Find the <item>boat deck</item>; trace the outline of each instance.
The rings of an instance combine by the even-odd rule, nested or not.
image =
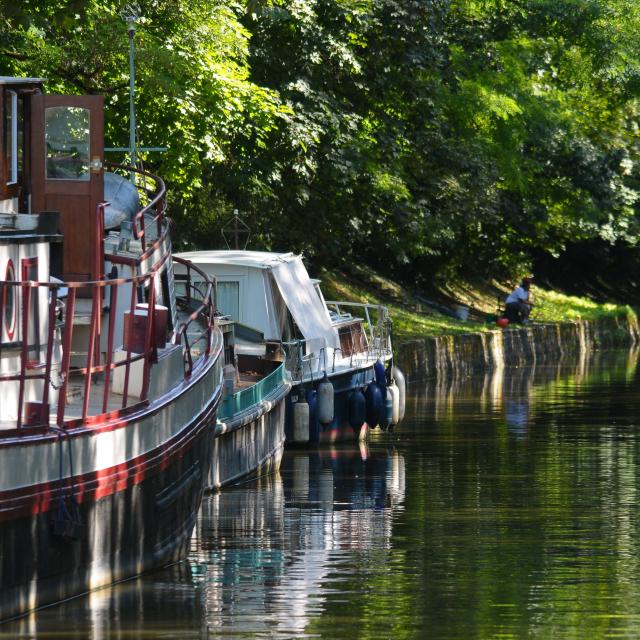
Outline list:
[[[240,372],[235,384],[236,390],[240,390],[245,389],[255,384],[267,376],[263,374],[255,372]]]
[[[84,381],[83,377],[76,379],[71,379],[67,389],[67,402],[65,410],[65,421],[78,420],[83,417]],[[95,375],[92,380],[91,388],[87,410],[87,416],[93,416],[103,414],[104,375]],[[122,409],[124,396],[110,390],[106,407],[106,413]],[[16,425],[15,420],[9,421],[0,421],[0,431],[4,430],[15,429]],[[49,424],[53,426],[57,424],[56,405],[52,404],[50,415]],[[131,406],[139,402],[139,398],[129,394],[126,399],[125,406]]]

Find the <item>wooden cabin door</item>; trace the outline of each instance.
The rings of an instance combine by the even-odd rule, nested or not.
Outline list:
[[[96,257],[99,246],[97,215],[97,208],[104,196],[103,164],[104,158],[104,128],[103,107],[104,101],[102,96],[77,96],[35,95],[32,99],[32,143],[31,150],[32,172],[32,212],[55,211],[60,212],[60,229],[64,236],[63,267],[63,278],[68,281],[83,281],[100,279]]]

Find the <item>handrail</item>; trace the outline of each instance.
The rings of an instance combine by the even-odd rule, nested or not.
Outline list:
[[[148,172],[132,167],[116,163],[106,162],[104,165],[112,169],[120,169],[130,174],[134,173],[153,180],[156,186],[156,190],[149,203],[136,213],[133,222],[133,235],[136,240],[141,240],[143,255],[146,249],[145,215],[153,209],[156,210],[156,214],[152,221],[157,225],[158,236],[161,236],[161,224],[165,217],[166,207],[165,201],[166,189],[165,183],[160,177]]]
[[[376,303],[365,303],[346,301],[331,301],[327,300],[325,302],[327,306],[330,305],[342,306],[349,307],[347,306],[362,308],[379,308],[383,310],[388,313],[388,308],[384,305]]]
[[[378,342],[378,350],[383,351],[383,343],[387,344],[386,350],[390,350],[390,335],[391,319],[389,314],[388,307],[381,304],[371,303],[364,303],[345,301],[326,301],[327,308],[333,307],[342,320],[365,321],[368,332],[368,341],[374,344]],[[347,313],[343,313],[341,309],[353,307],[364,311],[364,318],[356,318]],[[370,311],[375,311],[377,315],[375,323],[371,318]]]
[[[187,271],[186,296],[187,305],[191,300],[191,290],[201,293],[197,286],[191,282],[191,271],[195,271],[203,280],[207,285],[206,291],[200,304],[187,318],[176,331],[173,338],[173,344],[178,344],[183,340],[187,356],[187,375],[191,374],[193,367],[192,356],[191,352],[195,344],[199,342],[206,332],[207,336],[205,354],[206,355],[210,354],[212,329],[215,321],[215,316],[213,300],[214,285],[208,276],[199,268],[189,261],[177,256],[173,256],[173,261],[185,267]],[[195,341],[190,344],[187,331],[194,321],[201,317],[201,315],[207,319],[206,326],[206,331],[202,331],[200,335]]]
[[[274,391],[286,379],[286,372],[285,363],[281,363],[276,369],[263,378],[252,385],[231,395],[225,396],[220,406],[218,420],[225,420],[230,418],[235,414],[242,412],[257,404],[268,395]]]
[[[156,334],[155,311],[157,305],[158,283],[171,257],[171,250],[161,251],[173,224],[166,216],[166,186],[161,178],[145,171],[113,163],[105,163],[108,168],[142,175],[141,190],[145,196],[144,205],[133,217],[133,238],[140,241],[140,254],[132,257],[112,253],[105,258],[113,263],[131,265],[134,275],[127,278],[101,278],[91,281],[50,282],[26,281],[0,281],[0,294],[13,288],[12,298],[18,310],[16,340],[11,343],[0,341],[0,349],[14,349],[9,356],[11,370],[0,374],[0,382],[17,385],[11,410],[19,433],[27,416],[30,426],[49,426],[48,412],[51,395],[56,424],[61,428],[91,423],[132,411],[142,403],[148,402],[152,367],[157,361],[159,345],[165,342]],[[173,327],[172,344],[182,346],[185,379],[192,375],[196,358],[209,356],[213,347],[214,291],[212,282],[203,271],[179,258],[174,259],[187,267],[186,306],[195,300],[197,304],[179,326]],[[133,319],[141,293],[146,291],[147,313],[142,346],[133,353],[130,340],[124,350],[122,359],[113,358],[123,331],[123,312]],[[109,203],[101,202],[97,208],[95,271],[99,277],[104,271],[104,212]],[[46,344],[29,344],[42,328],[31,308],[44,308],[46,299]],[[115,372],[123,366],[118,393],[122,393],[121,408],[108,412]],[[80,400],[79,414],[71,418],[65,413],[69,390],[78,389]],[[88,294],[90,299],[87,335],[74,330],[82,313],[82,301]],[[133,367],[142,365],[139,394],[134,399],[130,394]],[[90,397],[97,382],[104,385],[99,403],[90,403]],[[156,224],[157,236],[149,238],[149,224]],[[198,273],[201,283],[191,283],[191,271]],[[0,311],[6,296],[0,295]],[[1,438],[11,431],[6,429],[0,432]],[[98,407],[99,414],[88,415]],[[147,181],[153,181],[152,187],[147,187]],[[198,320],[198,331],[192,330]]]

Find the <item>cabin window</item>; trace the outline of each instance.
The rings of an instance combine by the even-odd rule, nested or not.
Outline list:
[[[7,184],[15,184],[18,179],[18,102],[17,93],[13,91],[6,91],[6,98],[5,121],[5,155],[7,162]]]
[[[24,173],[25,153],[25,110],[24,99],[20,95],[17,99],[17,133],[16,156],[17,160],[16,164],[17,180],[22,181]]]
[[[16,306],[15,302],[16,296],[16,286],[5,285],[3,288],[2,297],[3,312],[2,317],[5,336],[9,341],[13,340],[16,323]],[[8,282],[15,282],[15,271],[13,263],[10,259],[7,264],[4,281]]]
[[[239,281],[223,281],[217,280],[216,289],[216,306],[218,311],[225,315],[231,316],[236,321],[240,321],[239,312],[240,308],[239,301],[240,285]]]
[[[90,147],[90,109],[75,107],[62,106],[60,107],[50,107],[45,110],[46,173],[46,179],[51,180],[71,180],[90,181],[89,167]]]

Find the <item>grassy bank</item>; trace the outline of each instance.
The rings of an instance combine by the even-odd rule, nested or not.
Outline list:
[[[498,303],[502,304],[509,290],[507,285],[495,282],[478,284],[460,283],[433,292],[428,296],[422,296],[376,274],[365,270],[354,269],[350,274],[324,271],[320,275],[326,300],[345,300],[383,304],[389,307],[393,319],[394,335],[395,340],[405,340],[420,337],[495,330],[496,326],[492,318],[496,314]],[[566,295],[556,291],[550,291],[534,286],[532,292],[536,303],[532,315],[533,322],[551,322],[570,321],[582,319],[593,320],[607,316],[625,316],[636,313],[628,306],[596,303],[589,299]],[[453,309],[457,303],[470,307],[469,319],[464,322],[446,315],[441,311]]]

